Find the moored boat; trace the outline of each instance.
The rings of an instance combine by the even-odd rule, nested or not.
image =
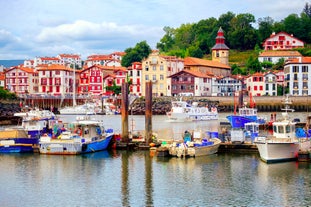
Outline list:
[[[192,104],[189,104],[185,101],[180,100],[178,101],[173,101],[171,110],[168,112],[166,114],[169,120],[178,122],[191,121],[196,121],[213,120],[217,120],[218,118],[218,114],[217,107],[213,106],[209,108],[208,106],[203,107],[199,107],[197,102],[193,102]]]
[[[258,149],[260,156],[262,160],[268,163],[273,162],[279,162],[284,161],[297,160],[299,150],[309,150],[310,146],[310,141],[308,137],[296,137],[296,130],[295,123],[289,119],[288,111],[294,111],[288,107],[291,103],[287,95],[284,102],[285,104],[285,112],[282,112],[283,120],[278,121],[274,121],[272,125],[273,135],[264,136],[260,136],[256,138],[254,142]]]
[[[264,124],[266,122],[265,118],[259,117],[258,116],[256,107],[251,94],[249,94],[250,100],[250,104],[248,107],[247,104],[248,103],[244,102],[242,107],[238,108],[238,114],[236,114],[236,106],[237,104],[235,100],[235,110],[233,115],[230,115],[226,117],[230,123],[233,129],[234,128],[244,128],[246,123],[255,122],[256,122],[260,124]],[[243,96],[242,92],[241,94],[240,96]],[[236,98],[236,97],[237,96],[233,97]],[[243,99],[242,97],[240,98]]]
[[[39,138],[42,134],[46,133],[50,133],[54,124],[58,122],[57,118],[51,111],[45,110],[34,109],[32,110],[28,110],[24,112],[15,113],[14,116],[22,117],[22,125],[14,127],[6,128],[0,131],[0,152],[5,153],[14,153],[33,152],[38,151]]]
[[[45,154],[52,154],[67,155],[87,153],[95,152],[105,150],[107,149],[114,134],[112,129],[105,129],[102,122],[96,120],[92,120],[88,117],[77,117],[77,121],[68,125],[68,130],[61,133],[57,138],[53,138],[50,136],[42,136],[39,143],[40,149],[40,153]]]
[[[221,143],[221,140],[217,138],[209,138],[203,137],[201,131],[196,131],[192,134],[186,131],[183,140],[180,142],[173,142],[169,147],[169,153],[171,156],[184,157],[193,157],[204,156],[214,154],[218,152],[218,149]]]

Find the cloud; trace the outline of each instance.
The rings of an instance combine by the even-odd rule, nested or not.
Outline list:
[[[45,44],[47,51],[57,51],[62,52],[70,51],[74,51],[78,48],[80,48],[81,52],[85,50],[91,51],[92,49],[97,50],[101,49],[118,50],[124,51],[128,47],[134,47],[136,43],[141,41],[146,40],[150,46],[154,48],[159,39],[164,35],[163,29],[159,27],[146,26],[142,25],[119,25],[113,22],[108,22],[96,23],[83,20],[78,20],[70,24],[63,24],[53,27],[49,27],[45,28],[35,37],[35,41],[40,44]]]
[[[71,24],[63,24],[55,27],[51,27],[45,28],[40,32],[36,38],[36,41],[41,42],[53,42],[73,40],[86,40],[90,39],[95,40],[101,40],[107,38],[130,38],[143,36],[147,35],[153,37],[157,37],[163,35],[162,28],[156,27],[148,27],[141,25],[117,25],[116,23],[110,22],[95,23],[82,20],[78,20]]]
[[[2,29],[1,31],[0,29],[0,47],[4,47],[10,44],[17,42],[19,42],[19,38],[18,38],[13,35],[8,31]]]

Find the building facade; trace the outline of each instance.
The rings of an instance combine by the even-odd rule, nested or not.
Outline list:
[[[289,94],[295,96],[304,96],[311,95],[311,70],[310,72],[311,66],[311,57],[303,57],[301,58],[293,59],[286,62],[284,67],[284,71],[285,83],[289,90]]]
[[[258,57],[258,61],[262,63],[267,61],[272,63],[275,64],[279,61],[281,60],[279,59],[284,59],[284,61],[295,58],[302,57],[301,53],[300,53],[297,51],[276,51],[270,50],[272,51],[264,51],[260,53]]]
[[[153,96],[171,96],[171,82],[167,77],[171,75],[175,72],[180,71],[184,69],[184,61],[181,59],[176,57],[164,56],[160,55],[158,51],[153,51],[146,59],[142,60],[142,77],[141,81],[142,95],[145,96],[145,83],[151,81],[152,83],[152,90]]]
[[[304,47],[304,42],[296,38],[292,35],[290,35],[285,32],[280,32],[276,34],[274,31],[270,36],[270,37],[266,39],[263,43],[263,46],[264,50],[291,50],[291,49]]]

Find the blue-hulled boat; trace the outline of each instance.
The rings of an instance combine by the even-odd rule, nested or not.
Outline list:
[[[112,139],[114,134],[112,129],[105,129],[102,122],[97,120],[91,120],[90,117],[76,117],[78,118],[76,122],[68,124],[67,130],[61,133],[57,138],[53,138],[47,135],[41,136],[39,144],[40,148],[40,153],[45,154],[71,155],[89,153],[105,150],[107,149]]]
[[[54,125],[57,121],[56,116],[52,112],[45,110],[41,110],[35,109],[33,110],[29,110],[26,112],[20,112],[13,115],[16,116],[22,117],[22,125],[14,127],[6,128],[0,130],[0,153],[16,153],[31,152],[38,151],[39,141],[40,136],[45,133],[49,133]]]
[[[233,128],[244,128],[246,123],[255,122],[260,123],[258,124],[263,124],[267,121],[266,120],[257,116],[257,108],[251,108],[244,106],[246,107],[239,108],[239,114],[237,115],[231,115],[227,116],[227,118]]]
[[[244,102],[244,106],[239,108],[238,110],[238,114],[236,116],[236,112],[232,115],[230,115],[226,117],[230,123],[233,129],[234,128],[244,128],[246,123],[255,122],[260,124],[264,124],[266,121],[264,118],[258,117],[257,113],[257,109],[251,95],[250,93],[250,105],[248,108]],[[235,109],[236,107],[236,102],[235,104]]]

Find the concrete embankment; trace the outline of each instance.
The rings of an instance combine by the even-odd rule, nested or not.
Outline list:
[[[206,105],[218,107],[219,112],[232,112],[234,109],[234,97],[184,97],[183,100],[191,102],[195,101],[199,103],[200,106],[206,106]],[[278,96],[274,97],[270,96],[259,96],[257,97],[253,97],[259,112],[276,112],[280,111],[284,106],[283,102],[284,96]],[[14,113],[19,112],[20,110],[19,102],[15,101],[0,101],[0,125],[7,124],[14,124],[18,121],[17,117],[13,117]],[[171,101],[180,99],[177,97],[153,97],[152,102],[152,114],[157,115],[165,115],[167,111],[171,111]],[[291,108],[298,112],[306,112],[311,111],[311,98],[303,96],[291,97],[292,103]],[[138,115],[145,115],[145,98],[138,98],[129,108],[129,114]],[[42,99],[40,103],[42,102],[42,107],[48,109],[52,105],[46,100]],[[247,102],[249,105],[249,98],[244,96],[244,102]],[[54,109],[56,113],[58,108],[54,104],[55,108]],[[44,103],[49,103],[45,107]]]
[[[199,106],[207,106],[205,105],[213,106],[217,106],[220,113],[221,112],[232,112],[234,109],[234,97],[184,97],[183,100],[191,102],[195,101],[199,103]],[[255,102],[259,112],[277,112],[281,110],[284,106],[283,102],[284,96],[271,97],[273,96],[259,96],[257,97],[253,97],[254,102]],[[165,114],[165,112],[170,111],[171,107],[171,101],[179,99],[175,97],[153,97],[153,106],[152,108],[153,114]],[[292,103],[291,108],[298,112],[308,111],[311,110],[311,98],[305,97],[291,97]],[[132,109],[132,114],[139,114],[143,115],[145,110],[144,105],[144,99],[137,99],[130,108]],[[249,98],[244,96],[243,100],[249,105]]]

